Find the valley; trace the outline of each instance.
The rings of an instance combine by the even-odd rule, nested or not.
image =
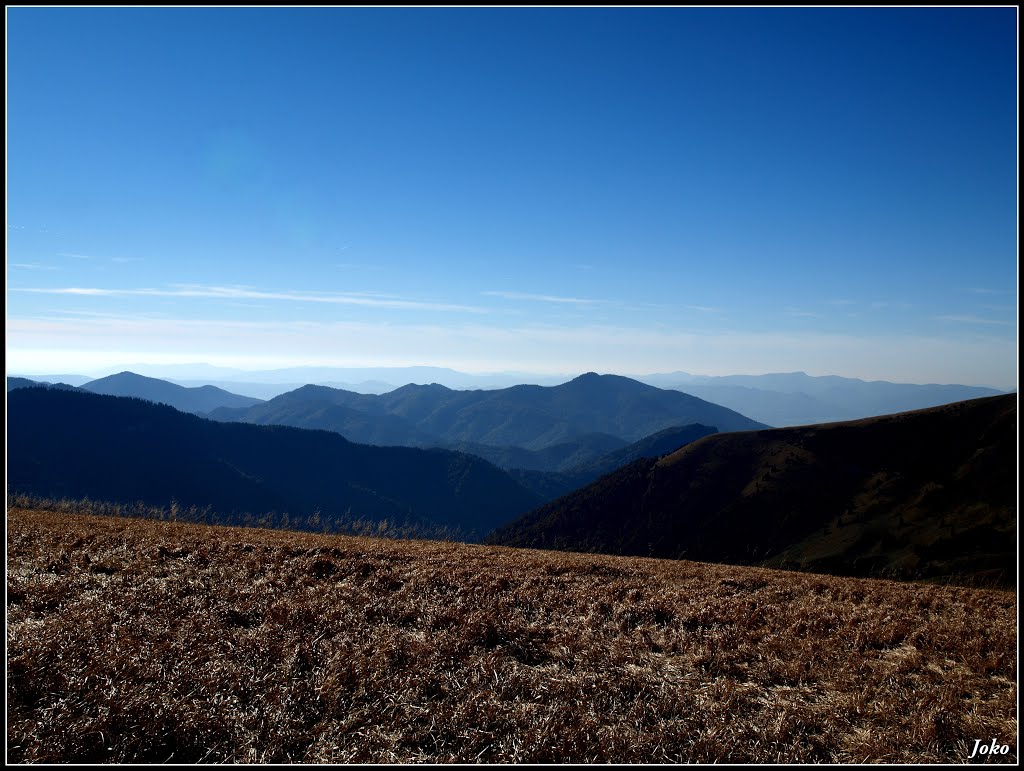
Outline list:
[[[18,383],[8,394],[8,491],[29,496],[213,509],[224,525],[267,520],[294,528],[356,533],[375,523],[393,533],[515,546],[770,566],[837,574],[1012,587],[1016,582],[1015,428],[1017,395],[1007,394],[855,421],[768,430],[706,402],[618,377],[588,374],[556,387],[527,386],[487,392],[410,385],[379,397],[311,385],[247,408],[219,408],[210,414],[242,409],[251,420],[213,420],[136,398],[103,395],[68,387],[25,387]],[[362,444],[346,439],[342,431],[353,427],[401,442],[395,445]],[[699,422],[675,424],[709,417],[726,420],[732,432]],[[638,429],[672,425],[630,443]],[[425,446],[401,446],[419,432]]]

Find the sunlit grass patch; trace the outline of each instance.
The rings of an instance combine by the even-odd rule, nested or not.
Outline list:
[[[15,762],[786,762],[964,762],[978,738],[1012,745],[991,761],[1016,762],[1016,595],[1007,592],[844,578],[685,562],[230,528],[11,509],[8,514],[8,760]]]

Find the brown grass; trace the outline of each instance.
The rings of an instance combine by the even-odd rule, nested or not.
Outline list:
[[[1010,753],[991,760],[1016,763],[1016,595],[1006,592],[832,577],[696,563],[202,526],[13,509],[8,511],[8,762],[717,762],[964,762],[977,739],[1011,744]]]

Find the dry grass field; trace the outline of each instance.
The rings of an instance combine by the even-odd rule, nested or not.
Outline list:
[[[986,757],[991,762],[1017,762],[1016,594],[1010,592],[832,577],[708,564],[168,523],[9,508],[8,512],[7,615],[8,762],[770,762],[964,762],[978,740],[1010,745],[1007,754]]]

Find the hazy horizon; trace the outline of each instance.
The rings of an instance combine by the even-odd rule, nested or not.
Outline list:
[[[194,364],[239,368],[438,366],[481,377],[515,373],[551,378],[593,371],[633,376],[680,371],[710,376],[795,372],[905,383],[1017,387],[1017,9],[1011,8],[46,8],[7,8],[6,371],[27,374],[113,372]]]
[[[810,373],[802,370],[767,372],[735,372],[716,374],[670,370],[655,372],[618,372],[597,369],[574,372],[548,373],[512,371],[471,371],[424,365],[413,365],[402,367],[290,367],[261,370],[219,367],[199,362],[189,364],[151,365],[139,363],[72,372],[58,367],[32,372],[7,368],[7,377],[52,378],[62,376],[97,379],[126,372],[174,382],[212,383],[236,380],[240,384],[306,384],[301,379],[302,373],[309,373],[310,382],[326,382],[334,378],[350,378],[348,385],[377,383],[400,387],[409,383],[429,384],[434,377],[443,382],[449,374],[454,381],[473,381],[479,388],[479,381],[492,381],[502,387],[515,384],[557,385],[593,371],[601,375],[617,375],[637,380],[679,378],[679,384],[734,377],[760,377],[776,375],[805,375],[812,378],[849,377],[832,373]],[[885,378],[850,378],[867,382],[884,382],[915,385],[957,385],[990,388],[1005,392],[1016,392],[1016,384],[1008,387],[986,383],[913,383]],[[430,377],[408,380],[402,378],[416,375],[417,371]],[[390,373],[403,375],[392,382],[383,380]]]

